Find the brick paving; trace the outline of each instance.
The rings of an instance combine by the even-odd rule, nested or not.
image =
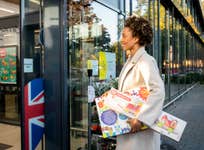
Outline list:
[[[187,121],[187,125],[182,136],[180,141],[176,142],[166,137],[162,136],[162,141],[161,150],[204,150],[204,85],[197,85],[185,95],[183,97],[167,108],[164,110],[166,111],[186,121]]]

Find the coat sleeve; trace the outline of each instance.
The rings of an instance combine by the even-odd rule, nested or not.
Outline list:
[[[165,96],[165,93],[164,84],[160,76],[156,61],[155,60],[153,57],[149,56],[147,56],[139,61],[138,63],[139,67],[139,71],[140,71],[143,78],[146,86],[149,91],[149,95],[145,104],[138,116],[138,120],[142,121],[144,123],[149,126],[153,125],[153,124],[159,116],[161,113]]]

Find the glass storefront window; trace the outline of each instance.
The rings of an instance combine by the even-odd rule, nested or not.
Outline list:
[[[130,14],[130,4],[129,0],[125,0],[125,12],[126,16],[129,16]]]
[[[86,147],[88,141],[87,136],[88,120],[87,89],[89,84],[88,69],[92,69],[92,74],[91,81],[93,85],[97,85],[102,84],[119,76],[119,73],[121,69],[124,57],[121,49],[119,45],[119,39],[121,30],[123,26],[124,18],[123,16],[118,14],[118,12],[108,8],[103,5],[96,2],[88,1],[84,3],[75,1],[71,1],[69,4],[69,21],[68,27],[69,31],[69,78],[71,85],[69,93],[70,105],[70,129],[72,134],[70,136],[71,142],[71,148],[73,150]],[[101,93],[100,89],[96,89],[96,93]],[[93,107],[93,111],[95,110]]]
[[[23,7],[21,12],[24,13],[20,16],[23,16],[22,23],[23,27],[20,29],[22,29],[21,42],[21,48],[22,60],[21,61],[25,64],[29,63],[32,64],[30,67],[24,66],[23,72],[22,76],[24,77],[22,82],[20,83],[23,83],[22,88],[23,88],[31,81],[37,78],[43,78],[44,54],[44,48],[42,45],[43,41],[42,36],[42,28],[43,24],[42,15],[43,13],[41,4],[42,0],[25,0],[21,2]],[[27,122],[26,117],[26,113],[31,113],[31,109],[30,111],[25,109],[26,107],[25,99],[21,99],[25,101],[23,102],[22,103],[22,109],[24,114],[22,119],[25,119],[21,122],[25,123],[22,126],[24,135],[22,135],[24,143],[25,142],[28,137],[26,133]],[[42,150],[43,148],[44,143],[39,138],[40,142],[38,144],[38,140],[36,140],[36,145],[32,145],[34,149]],[[22,145],[23,149],[26,149],[27,144],[23,144],[25,145]],[[33,93],[34,91],[31,87],[29,92]],[[28,100],[33,102],[33,97],[30,99],[32,100],[28,99]],[[26,90],[24,90],[25,92],[26,94]],[[37,104],[33,104],[31,105],[35,105]]]
[[[172,46],[173,54],[171,70],[171,96],[172,96],[176,95],[179,91],[179,53],[180,49],[179,47],[181,43],[180,44],[180,39],[179,35],[180,27],[178,20],[177,21],[174,17],[173,19],[173,23],[172,38]]]
[[[168,57],[169,40],[165,38],[169,38],[169,21],[168,16],[169,18],[167,11],[162,4],[161,6],[160,4],[160,48],[161,52],[162,68],[162,75],[165,85],[165,99],[169,99],[169,84],[168,80],[169,74],[169,55]]]
[[[190,53],[189,55],[190,51],[190,44],[191,46],[190,42],[187,42],[190,40],[190,36],[189,32],[186,32],[186,83],[187,87],[191,86],[189,85],[191,81],[191,79],[189,75],[188,75],[190,71],[190,67],[191,63],[190,58]]]
[[[99,0],[102,2],[117,9],[119,9],[119,5],[120,1],[119,3],[120,0],[110,0],[112,1],[108,0]]]
[[[177,66],[178,71],[179,73],[178,82],[180,86],[179,90],[181,91],[185,89],[185,67],[183,63],[183,60],[185,60],[185,55],[184,40],[184,30],[182,25],[182,21],[179,25],[179,34],[178,32],[180,41],[179,48],[179,62]]]
[[[127,0],[119,0],[120,5],[120,9],[124,14],[126,12],[125,7],[125,1]]]
[[[18,81],[19,76],[17,68],[19,67],[19,63],[20,43],[19,38],[20,40],[19,27],[19,1],[16,1],[16,3],[13,3],[1,0],[0,3],[1,12],[0,13],[0,121],[13,123],[15,124],[19,124],[20,118],[20,100],[18,99],[19,93],[18,94],[19,79]]]
[[[20,78],[19,70],[20,66],[19,60],[20,56],[20,34],[19,30],[20,16],[19,18],[20,10],[20,0],[11,1],[5,0],[0,0],[0,129],[1,133],[0,136],[0,149],[9,149],[7,148],[16,149],[21,149],[21,129],[18,125],[20,124],[20,111],[21,107],[20,106],[21,102],[19,98],[20,92],[19,93],[20,82],[19,78]]]
[[[155,58],[157,60],[159,69],[161,70],[160,59],[160,58],[159,41],[158,43],[159,35],[158,36],[159,31],[159,27],[158,23],[159,25],[158,19],[159,15],[158,8],[159,6],[157,1],[154,1],[153,6],[154,13],[152,14],[154,14],[153,19],[153,23],[152,21],[153,27],[153,36],[154,34],[153,39],[153,50],[152,54]]]
[[[132,11],[133,9],[133,14],[135,14],[139,16],[143,16],[144,18],[148,18],[148,14],[149,8],[148,10],[149,6],[149,0],[134,0],[132,1],[133,5],[132,7],[133,7]]]

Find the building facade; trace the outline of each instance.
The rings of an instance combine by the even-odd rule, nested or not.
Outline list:
[[[45,136],[42,146],[38,149],[69,149],[74,150],[90,148],[90,143],[100,143],[101,138],[97,135],[100,131],[93,127],[99,123],[93,119],[95,108],[88,103],[88,85],[93,85],[97,96],[101,94],[107,89],[107,85],[118,77],[121,69],[126,59],[125,53],[121,49],[119,41],[125,18],[131,15],[136,15],[143,16],[151,22],[153,28],[154,36],[152,44],[146,47],[147,52],[156,58],[160,72],[165,84],[166,95],[165,100],[166,105],[173,99],[181,95],[189,88],[198,81],[198,76],[203,75],[204,51],[204,17],[202,1],[196,0],[116,0],[109,1],[105,0],[36,0],[1,0],[1,3],[7,11],[0,9],[1,16],[0,17],[0,76],[0,122],[20,125],[23,129],[25,124],[24,115],[24,86],[30,81],[36,78],[43,78],[45,85]],[[105,142],[114,149],[114,139]],[[91,140],[88,131],[89,127],[92,127],[93,138]],[[24,148],[24,132],[22,129],[22,148]],[[102,142],[97,146],[104,146]]]

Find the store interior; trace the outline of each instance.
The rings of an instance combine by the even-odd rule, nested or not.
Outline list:
[[[18,89],[19,85],[18,75],[19,49],[20,42],[19,35],[19,0],[0,0],[0,133],[1,131],[0,138],[0,149],[20,149],[20,126],[19,128],[20,120],[20,108],[19,93]]]

